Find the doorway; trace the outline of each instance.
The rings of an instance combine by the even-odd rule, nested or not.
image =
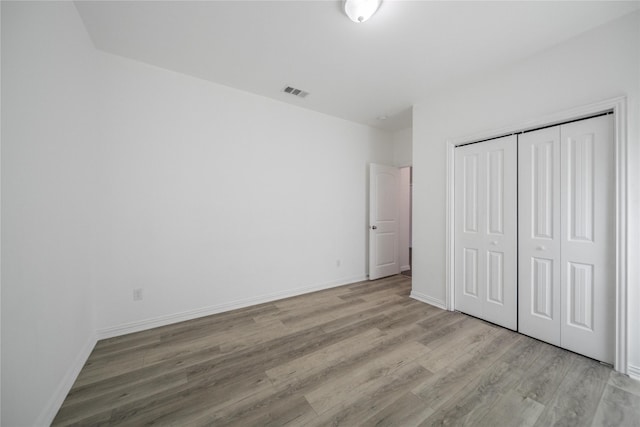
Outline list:
[[[412,277],[412,211],[413,177],[413,168],[410,166],[400,168],[400,223],[399,246],[399,253],[401,269],[401,274],[408,277]]]
[[[411,166],[403,167],[389,166],[377,164],[369,164],[369,251],[368,255],[369,261],[368,273],[369,280],[373,280],[403,273],[406,277],[411,277],[412,239],[411,209],[412,199],[412,170]]]

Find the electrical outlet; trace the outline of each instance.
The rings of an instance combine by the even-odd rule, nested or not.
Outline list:
[[[143,289],[141,288],[137,288],[133,290],[133,300],[135,301],[139,301],[143,299]]]

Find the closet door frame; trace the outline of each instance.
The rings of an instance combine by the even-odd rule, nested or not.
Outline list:
[[[628,374],[628,338],[627,323],[628,297],[627,228],[627,167],[626,163],[628,142],[626,132],[627,125],[626,96],[613,98],[548,115],[525,123],[518,123],[489,131],[464,137],[447,140],[446,216],[446,300],[443,309],[454,310],[455,304],[454,277],[455,279],[454,226],[455,213],[454,206],[455,196],[454,175],[454,150],[457,146],[536,129],[581,119],[603,113],[612,112],[614,116],[615,201],[615,235],[616,259],[615,272],[616,276],[615,321],[615,350],[614,369],[624,374]]]

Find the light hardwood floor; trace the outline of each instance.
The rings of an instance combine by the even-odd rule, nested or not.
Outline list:
[[[445,311],[409,298],[411,280],[401,275],[376,281],[358,283],[101,341],[95,348],[56,417],[53,425],[250,425],[350,426],[359,425],[411,426],[416,425],[541,426],[640,426],[640,384],[597,362],[459,313]]]

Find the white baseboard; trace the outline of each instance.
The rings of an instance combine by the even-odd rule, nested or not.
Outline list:
[[[630,378],[640,381],[640,367],[635,366],[631,365],[627,365],[627,373]]]
[[[431,297],[425,294],[420,293],[412,290],[410,297],[419,301],[435,306],[444,310],[447,310],[445,301]]]
[[[187,311],[129,323],[116,326],[97,330],[97,340],[109,338],[154,328],[206,316],[273,301],[299,295],[354,283],[367,280],[367,276],[355,276],[317,285],[307,286],[269,294],[196,309]]]
[[[402,271],[400,272],[404,271],[411,270],[411,266],[409,265],[404,265],[406,266],[401,266],[400,270]]]
[[[57,413],[87,360],[94,348],[97,342],[96,336],[93,332],[78,354],[76,358],[67,371],[59,385],[49,400],[43,411],[37,419],[35,425],[51,425]]]

